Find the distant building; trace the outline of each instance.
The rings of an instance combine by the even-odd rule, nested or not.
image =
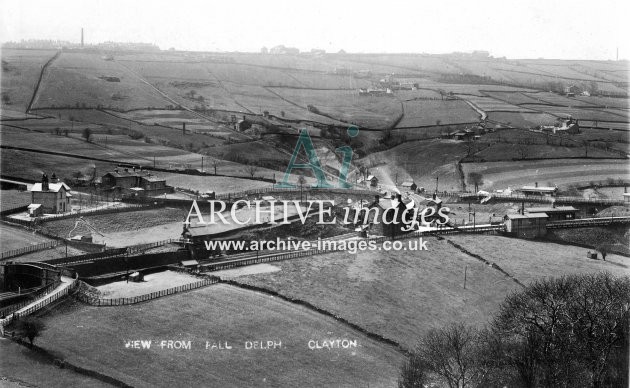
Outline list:
[[[277,45],[279,46],[275,46],[269,50],[270,55],[271,54],[299,54],[299,49],[290,47],[286,47],[283,45]]]
[[[369,175],[365,180],[367,185],[371,187],[376,187],[378,184],[378,179],[373,175]]]
[[[103,188],[118,190],[122,194],[126,194],[136,196],[154,196],[173,192],[173,187],[166,185],[165,178],[160,178],[140,169],[132,168],[131,172],[128,168],[123,169],[117,168],[113,172],[107,172],[101,179]]]
[[[412,181],[404,181],[401,186],[405,189],[407,190],[414,191],[417,189],[417,185]]]
[[[558,189],[557,187],[552,187],[538,186],[537,181],[534,186],[524,186],[520,189],[516,189],[526,196],[553,196],[557,193]]]
[[[392,89],[388,88],[363,88],[359,89],[359,95],[362,96],[393,96],[393,92]]]
[[[31,205],[29,211],[31,214],[38,213],[64,213],[70,211],[70,198],[72,197],[70,193],[70,187],[62,182],[58,182],[56,175],[53,173],[50,182],[45,172],[42,176],[42,183],[35,183],[30,190],[31,192]]]
[[[506,234],[521,238],[535,238],[545,236],[547,231],[546,226],[548,218],[547,214],[543,213],[531,213],[527,214],[509,214],[504,217],[504,221],[506,229]]]
[[[575,85],[571,85],[564,88],[564,94],[568,97],[575,97],[576,94],[580,94],[582,91],[582,89]]]
[[[548,221],[555,221],[568,220],[575,219],[577,214],[578,210],[572,206],[560,206],[558,207],[540,207],[526,208],[525,210],[526,214],[537,213],[545,213],[548,217]]]

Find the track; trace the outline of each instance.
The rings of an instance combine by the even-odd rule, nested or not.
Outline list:
[[[582,227],[592,227],[630,224],[630,216],[624,216],[622,217],[606,217],[590,218],[578,219],[559,221],[552,221],[547,223],[547,229],[581,228]]]

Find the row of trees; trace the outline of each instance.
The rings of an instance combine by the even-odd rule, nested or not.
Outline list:
[[[628,387],[630,300],[630,277],[614,277],[606,272],[597,274],[577,275],[545,279],[534,282],[523,290],[509,295],[489,326],[481,329],[461,324],[453,324],[445,328],[430,330],[421,340],[418,346],[402,367],[398,386],[402,388],[416,388],[432,383],[453,388],[476,387]]]

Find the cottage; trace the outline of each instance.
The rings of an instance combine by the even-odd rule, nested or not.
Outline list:
[[[509,214],[504,217],[505,227],[506,234],[521,238],[535,238],[545,236],[547,231],[546,226],[548,218],[547,214],[543,213],[529,213],[527,214]]]
[[[31,205],[41,205],[40,207],[32,206],[33,211],[32,214],[51,213],[64,213],[70,210],[70,198],[73,196],[69,193],[71,188],[63,182],[59,182],[54,172],[50,181],[50,183],[47,174],[42,174],[42,183],[35,183],[30,190],[31,192]]]
[[[365,180],[367,185],[371,187],[376,187],[378,184],[378,179],[373,175],[369,175]]]
[[[417,189],[417,185],[412,181],[404,181],[401,186],[405,189],[407,190],[414,191]]]

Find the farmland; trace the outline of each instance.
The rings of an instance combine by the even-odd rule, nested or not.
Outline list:
[[[281,271],[239,276],[238,281],[273,290],[282,295],[307,301],[318,307],[331,311],[362,327],[404,344],[411,346],[423,332],[432,327],[439,327],[451,321],[464,321],[470,324],[483,324],[495,312],[498,305],[509,292],[519,287],[513,280],[502,273],[462,252],[444,240],[425,238],[429,252],[362,251],[357,254],[338,253],[275,263]],[[453,237],[447,237],[489,261],[495,262],[509,274],[525,284],[536,278],[552,273],[556,275],[607,270],[617,274],[628,274],[628,258],[612,255],[609,263],[586,259],[586,249],[491,236],[465,236],[458,240]],[[467,288],[463,288],[463,268],[467,266]],[[558,256],[557,260],[548,259]]]
[[[267,384],[273,386],[295,386],[304,383],[305,379],[313,384],[325,386],[394,385],[402,355],[392,348],[369,339],[362,334],[320,314],[268,296],[224,285],[215,285],[186,293],[172,296],[135,306],[108,308],[89,307],[70,301],[47,318],[48,328],[40,340],[40,346],[56,351],[69,361],[114,377],[137,387],[187,385],[202,381],[209,386],[237,387]],[[191,340],[191,350],[160,349],[155,341],[150,349],[136,350],[125,348],[125,342],[136,339],[169,340]],[[359,347],[351,349],[309,350],[308,340],[321,340],[327,338],[341,338],[356,339]],[[244,341],[268,341],[281,341],[281,348],[265,350],[245,350]],[[230,350],[205,349],[206,340],[212,343],[226,342],[234,348]]]
[[[7,251],[44,243],[52,240],[25,230],[19,227],[15,227],[4,224],[0,224],[0,233],[1,251]]]
[[[550,183],[562,186],[573,184],[582,184],[610,177],[616,179],[627,179],[628,173],[628,166],[626,160],[611,160],[567,159],[563,160],[549,160],[473,163],[463,163],[462,167],[466,176],[471,172],[480,172],[484,178],[483,189],[504,189],[508,187],[516,188],[525,185],[532,185],[536,182],[546,185]],[[513,172],[518,170],[518,175]]]
[[[42,66],[57,53],[53,50],[20,50],[2,49],[2,93],[8,95],[10,104],[4,103],[2,116],[5,118],[5,110],[12,112],[18,117],[22,117],[29,103],[40,74]]]
[[[420,127],[424,126],[458,124],[461,123],[474,123],[479,121],[479,115],[469,105],[462,101],[452,100],[445,101],[435,100],[421,100],[417,101],[407,101],[403,103],[404,107],[404,115],[402,120],[397,124],[396,128]]]

